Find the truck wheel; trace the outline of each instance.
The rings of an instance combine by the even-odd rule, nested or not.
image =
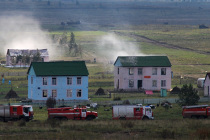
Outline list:
[[[205,116],[200,116],[199,119],[205,119]]]
[[[150,119],[147,117],[143,117],[142,121],[143,120],[145,120],[145,121]]]
[[[119,120],[126,120],[126,118],[124,117],[120,117]]]
[[[91,116],[89,116],[85,119],[88,120],[92,120],[95,119]]]
[[[192,119],[197,119],[197,116],[191,116]]]
[[[60,120],[65,121],[69,120],[65,117],[64,117]]]

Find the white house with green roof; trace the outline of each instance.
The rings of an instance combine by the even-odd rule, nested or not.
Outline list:
[[[120,90],[135,91],[141,89],[157,91],[164,89],[170,90],[171,88],[171,66],[172,66],[167,56],[119,56],[116,60],[114,64],[114,86],[115,90]]]
[[[47,100],[48,97],[53,97],[57,100],[88,100],[88,76],[89,74],[86,65],[84,61],[61,61],[57,62],[32,62],[29,68],[27,73],[28,75],[28,98],[33,100],[34,101],[40,101]]]

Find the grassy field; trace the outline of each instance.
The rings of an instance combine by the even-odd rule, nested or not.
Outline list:
[[[201,120],[183,119],[181,115],[181,109],[182,108],[173,103],[173,107],[167,110],[160,106],[153,110],[154,114],[155,120],[144,121],[138,120],[119,121],[111,119],[112,113],[110,106],[101,106],[96,110],[99,115],[98,119],[90,121],[75,121],[71,120],[65,121],[55,121],[47,120],[47,113],[46,108],[39,109],[38,107],[34,108],[35,116],[35,120],[27,123],[22,121],[4,123],[0,122],[1,125],[0,130],[0,139],[21,139],[25,138],[40,139],[74,139],[79,140],[83,139],[87,140],[92,139],[112,139],[110,140],[119,139],[130,139],[128,140],[135,139],[184,139],[182,140],[191,139],[209,139],[210,134],[209,127],[210,121],[209,119]],[[109,109],[111,111],[104,111]]]

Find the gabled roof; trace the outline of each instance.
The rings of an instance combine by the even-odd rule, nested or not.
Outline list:
[[[115,66],[117,62],[118,64],[119,62],[120,66],[125,67],[170,67],[172,66],[167,56],[118,56],[117,60],[116,60],[114,64]]]
[[[23,50],[19,49],[8,49],[7,51],[7,55],[13,56],[24,55],[29,55],[29,56],[33,55],[37,53],[37,49],[32,50],[26,49],[21,49]],[[49,56],[48,51],[47,49],[38,49],[38,50],[40,54],[40,56]]]
[[[207,75],[210,79],[210,73],[206,73],[205,79],[206,81]]]
[[[27,74],[29,74],[30,69],[33,67],[34,71],[37,77],[38,76],[85,76],[89,75],[87,68],[85,64],[85,61],[59,61],[57,62],[32,62],[28,70]]]

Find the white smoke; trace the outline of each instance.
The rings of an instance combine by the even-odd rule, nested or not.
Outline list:
[[[144,55],[140,50],[140,46],[139,46],[136,44],[135,43],[126,41],[116,36],[115,34],[110,33],[106,35],[105,35],[101,38],[100,39],[99,47],[104,48],[101,50],[104,50],[103,53],[109,60],[117,60],[115,59],[119,56],[140,56]]]
[[[6,55],[7,48],[8,49],[48,49],[50,55],[50,59],[53,54],[53,52],[51,40],[46,32],[45,32],[41,29],[40,24],[37,20],[33,19],[32,17],[19,15],[20,16],[4,16],[0,17],[0,40],[1,50],[2,55]]]

